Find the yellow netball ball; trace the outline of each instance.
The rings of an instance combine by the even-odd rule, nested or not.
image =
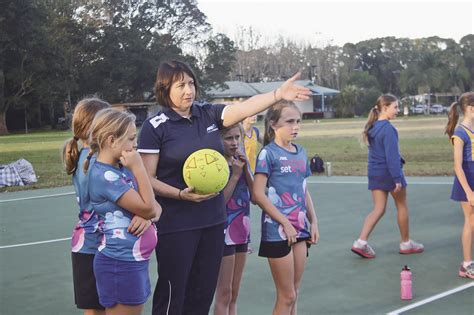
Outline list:
[[[226,160],[218,151],[210,149],[201,149],[191,154],[186,160],[183,167],[183,176],[186,184],[195,188],[195,192],[201,194],[207,194],[221,191],[226,185],[229,178],[229,168]]]

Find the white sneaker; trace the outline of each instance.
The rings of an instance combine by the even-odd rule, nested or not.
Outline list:
[[[367,259],[375,258],[375,252],[368,243],[364,245],[360,245],[358,241],[356,241],[358,240],[354,241],[351,251],[360,256],[364,258],[369,258]]]
[[[423,244],[419,243],[418,243],[410,239],[408,242],[408,244],[400,243],[400,248],[399,253],[402,254],[411,254],[420,253],[424,251],[424,247]]]

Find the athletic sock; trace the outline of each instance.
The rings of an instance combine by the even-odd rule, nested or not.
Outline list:
[[[471,261],[464,261],[463,263],[463,267],[466,268],[473,262]]]
[[[358,245],[364,246],[367,245],[367,241],[359,239],[357,241]]]

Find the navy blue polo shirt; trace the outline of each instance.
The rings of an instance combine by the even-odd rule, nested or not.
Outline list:
[[[157,179],[171,186],[181,189],[187,188],[182,173],[184,162],[190,154],[200,149],[206,148],[213,149],[223,154],[224,150],[219,130],[223,128],[222,114],[226,105],[213,105],[206,103],[202,105],[194,103],[191,108],[191,117],[184,118],[170,108],[165,108],[144,122],[139,136],[138,153],[159,154],[159,160],[156,172]],[[203,228],[226,222],[226,211],[223,194],[219,195],[211,199],[199,203],[168,198],[160,196],[156,197],[163,209],[162,215],[157,225],[160,234]]]

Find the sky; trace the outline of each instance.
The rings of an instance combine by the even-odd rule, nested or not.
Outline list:
[[[418,38],[434,36],[445,38],[452,38],[458,42],[465,35],[474,33],[474,2],[465,0],[437,1],[415,0],[367,0],[363,1],[357,0],[272,0],[198,0],[198,8],[207,15],[208,21],[213,27],[216,32],[224,33],[230,38],[235,40],[238,27],[247,27],[251,26],[261,34],[264,41],[273,42],[280,34],[295,41],[309,43],[315,46],[322,47],[332,44],[341,46],[348,42],[354,43],[373,38],[391,36],[409,38]]]

